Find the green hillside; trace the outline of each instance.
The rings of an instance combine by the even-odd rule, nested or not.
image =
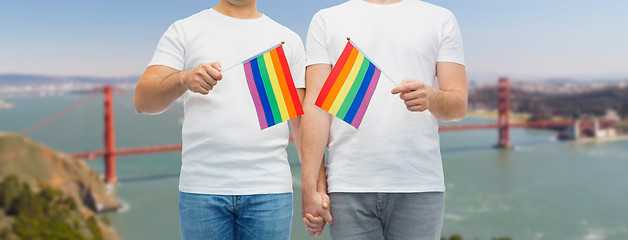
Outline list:
[[[116,233],[99,218],[96,213],[119,208],[120,204],[112,194],[107,193],[107,187],[98,174],[94,171],[83,161],[55,151],[46,146],[35,143],[20,135],[0,133],[0,239],[65,239],[69,240],[76,239],[119,239]]]

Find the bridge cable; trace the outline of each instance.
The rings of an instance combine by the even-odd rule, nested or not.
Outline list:
[[[126,96],[133,100],[133,95],[127,91],[126,90],[114,87],[114,90],[116,90],[116,92]],[[170,107],[165,110],[167,111],[174,114],[181,116],[184,116],[184,114],[181,110],[175,109],[171,107]]]
[[[87,96],[84,97],[70,106],[56,113],[49,117],[30,127],[20,132],[21,135],[25,135],[43,126],[64,115],[78,107],[86,102],[101,92],[101,90],[100,89],[92,92]]]

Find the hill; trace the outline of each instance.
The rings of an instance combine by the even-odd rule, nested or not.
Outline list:
[[[0,74],[0,86],[36,85],[51,84],[76,83],[105,84],[122,84],[129,83],[133,84],[136,83],[140,76],[120,77],[114,78],[98,77],[76,76],[50,76],[42,75],[20,74]]]
[[[556,94],[537,92],[531,93],[522,89],[514,88],[510,88],[510,101],[512,111],[522,113],[528,113],[533,116],[533,120],[547,120],[551,116],[575,117],[583,115],[587,115],[602,116],[606,114],[608,109],[613,109],[623,118],[628,118],[628,88],[610,87],[577,93],[569,93]],[[469,102],[470,106],[479,106],[490,109],[497,109],[497,96],[498,92],[496,87],[486,87],[477,89],[469,93]]]
[[[111,195],[107,193],[107,187],[98,174],[94,171],[83,161],[55,151],[48,147],[31,141],[25,137],[13,134],[0,133],[0,208],[0,239],[9,239],[18,237],[24,239],[120,239],[113,230],[97,217],[96,213],[120,208],[121,204]]]

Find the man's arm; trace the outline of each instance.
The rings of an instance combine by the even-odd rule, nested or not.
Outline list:
[[[162,65],[157,65],[149,66],[139,80],[135,90],[134,99],[134,104],[137,112],[147,114],[156,114],[164,111],[178,98],[188,90],[206,95],[208,94],[222,77],[220,73],[221,68],[219,63],[215,62],[210,64],[201,64],[192,70],[181,71]]]
[[[320,167],[319,172],[317,184],[317,191],[321,194],[325,194],[322,205],[324,209],[329,207],[329,198],[325,199],[327,195],[327,184],[326,173],[325,160],[323,156]]]
[[[438,119],[442,121],[459,121],[466,115],[468,102],[467,80],[465,66],[460,64],[447,62],[439,62],[436,69],[438,78],[439,88],[428,86],[417,80],[404,80],[390,92],[394,94],[402,93],[399,96],[405,103],[408,110],[422,112],[428,110]]]
[[[306,229],[311,236],[318,237],[323,233],[325,224],[326,224],[325,219],[321,216],[315,217],[310,213],[306,213],[303,219],[307,226]],[[317,187],[317,191],[322,198],[322,206],[324,209],[328,209],[330,205],[330,199],[327,193],[327,189],[325,161],[324,162],[324,158],[321,162],[318,179]]]
[[[302,159],[300,141],[301,143],[301,117],[297,117],[290,120],[289,122],[291,126],[292,134],[295,145],[299,158]],[[319,172],[318,179],[316,187],[317,191],[322,194],[327,194],[327,190],[326,173],[324,156],[320,163],[320,167]],[[296,89],[300,102],[303,102],[305,95],[305,89],[298,88],[300,89]],[[323,200],[322,206],[325,208],[329,208],[329,200],[326,195]]]
[[[315,102],[322,87],[325,80],[331,71],[331,65],[327,64],[317,64],[306,67],[306,83],[307,89],[303,103],[304,115],[302,116],[301,137],[302,189],[302,213],[304,218],[308,212],[315,217],[322,216],[327,223],[331,223],[332,219],[328,209],[324,209],[322,205],[324,198],[318,190],[319,175],[324,174],[321,170],[321,165],[324,158],[324,150],[328,140],[331,123],[330,115],[325,111],[315,106]]]

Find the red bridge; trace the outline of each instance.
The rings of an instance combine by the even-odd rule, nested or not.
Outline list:
[[[576,123],[572,120],[568,121],[544,121],[520,123],[511,123],[509,119],[510,107],[510,93],[509,78],[500,78],[498,82],[498,121],[494,124],[481,124],[459,125],[452,125],[440,126],[439,132],[450,131],[472,130],[483,129],[498,129],[499,133],[497,147],[502,148],[508,148],[512,147],[510,139],[510,128],[535,128],[558,127],[563,127],[572,126]]]
[[[107,183],[114,183],[117,181],[115,167],[117,156],[123,156],[143,154],[150,154],[175,151],[181,151],[182,147],[181,144],[177,144],[158,146],[151,146],[131,148],[115,148],[115,141],[113,99],[113,92],[124,94],[132,97],[132,95],[125,91],[111,86],[105,86],[91,92],[85,97],[70,106],[29,128],[20,133],[24,135],[44,125],[69,112],[99,94],[104,94],[104,149],[95,151],[72,153],[73,157],[90,159],[104,157],[105,169],[105,179]],[[503,148],[507,148],[511,147],[510,136],[510,128],[549,127],[556,127],[573,126],[575,121],[553,122],[539,122],[517,123],[510,123],[509,118],[510,107],[509,90],[509,80],[506,78],[500,78],[498,86],[499,91],[498,98],[499,103],[498,112],[498,122],[494,124],[452,125],[441,126],[438,131],[454,131],[484,129],[498,129],[499,135],[497,147]],[[182,115],[180,111],[169,109],[172,111]],[[591,125],[587,123],[586,126]]]
[[[73,153],[71,155],[78,158],[82,158],[91,159],[100,157],[104,157],[105,169],[105,179],[107,183],[115,183],[117,180],[115,170],[116,156],[122,156],[158,153],[176,151],[181,151],[183,145],[177,144],[158,146],[151,146],[131,148],[115,148],[115,141],[114,115],[113,104],[113,91],[131,96],[129,93],[123,90],[108,85],[91,92],[85,97],[68,107],[27,129],[20,133],[25,135],[45,125],[78,107],[92,98],[99,94],[104,94],[104,150]],[[179,114],[183,113],[170,109],[168,110]]]

